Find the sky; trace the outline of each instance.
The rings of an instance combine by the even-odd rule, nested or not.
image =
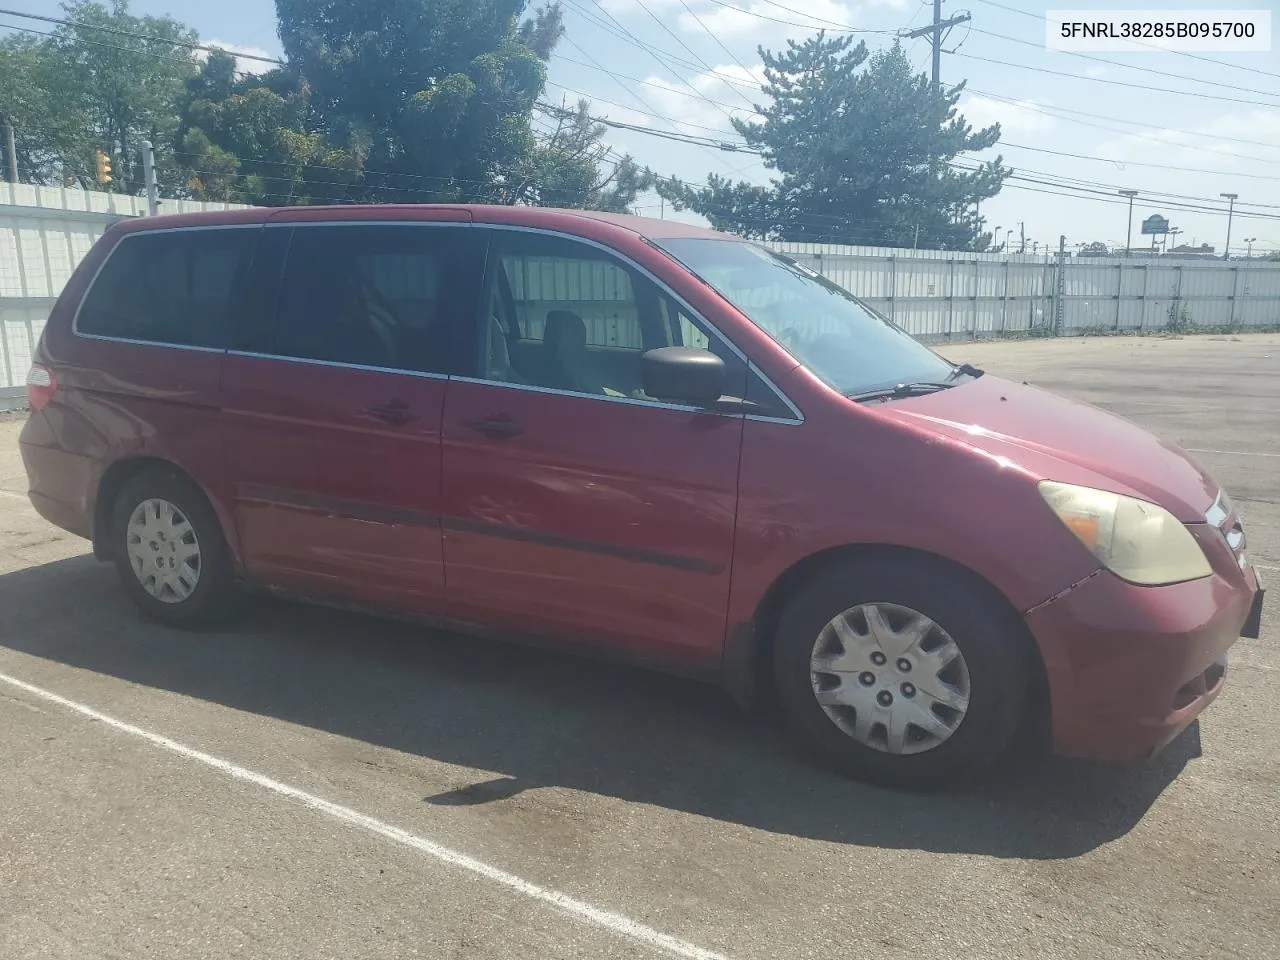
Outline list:
[[[1133,209],[1134,247],[1148,242],[1138,235],[1141,220],[1154,214],[1168,217],[1180,243],[1209,243],[1221,254],[1229,225],[1222,193],[1238,193],[1232,230],[1232,255],[1243,255],[1251,237],[1254,251],[1280,249],[1280,45],[1269,53],[1104,53],[1081,56],[1045,50],[1045,11],[1051,9],[1259,9],[1272,11],[1273,29],[1280,27],[1280,0],[1091,0],[943,0],[943,18],[969,12],[973,20],[954,29],[943,46],[942,81],[966,84],[959,109],[976,128],[999,122],[1002,142],[979,157],[1001,156],[1020,176],[980,209],[990,230],[999,226],[998,239],[1027,237],[1027,250],[1099,241],[1124,247],[1129,214],[1121,189],[1139,190]],[[761,47],[777,50],[826,26],[832,33],[856,30],[872,50],[891,45],[896,34],[930,22],[933,0],[563,0],[567,32],[549,66],[548,100],[591,99],[595,115],[656,131],[673,131],[741,143],[728,117],[748,117],[760,99]],[[134,14],[169,14],[197,29],[203,41],[258,54],[281,55],[272,0],[131,0]],[[664,174],[699,183],[710,173],[766,184],[772,174],[750,155],[672,142],[641,132],[612,130],[606,139],[615,149]],[[25,12],[59,15],[55,0],[8,0],[5,6]],[[929,42],[904,39],[906,53],[919,70],[929,70]],[[651,194],[637,201],[646,216],[678,216]],[[1064,190],[1067,181],[1091,193]]]

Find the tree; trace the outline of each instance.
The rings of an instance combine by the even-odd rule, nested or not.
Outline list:
[[[1110,251],[1107,245],[1102,242],[1096,241],[1083,245],[1077,256],[1110,256]]]
[[[765,67],[767,106],[757,106],[761,121],[733,121],[740,135],[763,156],[765,165],[781,174],[768,187],[733,181],[712,174],[703,188],[668,179],[658,185],[659,192],[681,209],[691,209],[708,218],[716,228],[756,238],[981,250],[991,242],[976,207],[997,194],[1010,172],[999,159],[962,168],[953,163],[960,154],[994,147],[1001,133],[998,124],[975,132],[955,109],[964,84],[941,91],[912,69],[899,43],[870,57],[864,42],[854,46],[851,37],[830,38],[822,33],[801,43],[790,40],[782,53],[760,50]]]
[[[132,17],[126,0],[113,0],[110,6],[86,0],[63,4],[64,18],[86,27],[61,25],[45,40],[9,39],[0,43],[0,110],[16,125],[22,173],[36,183],[76,182],[92,186],[95,148],[112,155],[113,189],[134,194],[142,190],[141,141],[149,138],[157,148],[159,171],[172,171],[168,149],[177,120],[173,108],[187,78],[197,70],[194,55],[185,45],[194,42],[196,34],[170,17]],[[176,176],[161,185],[172,190]],[[144,40],[130,34],[157,38]]]
[[[341,192],[359,184],[357,158],[333,149],[321,132],[306,129],[310,106],[308,86],[286,69],[258,77],[237,78],[234,56],[221,51],[211,53],[199,73],[188,81],[176,134],[177,158],[184,169],[186,190],[197,199],[268,205],[284,205],[342,198]]]
[[[280,35],[291,69],[305,81],[308,93],[307,132],[322,134],[330,150],[350,159],[355,182],[342,192],[350,199],[370,200],[511,202],[518,187],[511,175],[524,169],[536,145],[529,118],[546,80],[544,63],[564,29],[558,3],[552,3],[521,24],[527,0],[276,0]]]
[[[557,123],[550,133],[539,139],[525,164],[511,179],[515,187],[513,202],[544,206],[626,212],[651,181],[629,155],[611,159],[612,150],[602,141],[607,128],[592,118],[588,101],[580,99],[575,109],[559,108],[549,111]]]

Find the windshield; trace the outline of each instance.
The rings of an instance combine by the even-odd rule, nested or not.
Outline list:
[[[745,241],[679,238],[654,241],[734,305],[808,369],[840,393],[848,395],[914,382],[942,382],[953,376],[954,367],[885,318],[871,311],[839,286],[785,258]]]

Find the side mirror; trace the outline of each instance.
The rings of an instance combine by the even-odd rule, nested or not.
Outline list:
[[[709,351],[695,347],[673,346],[646,351],[641,358],[644,391],[648,396],[661,400],[709,407],[720,399],[725,389],[726,373],[723,360]]]

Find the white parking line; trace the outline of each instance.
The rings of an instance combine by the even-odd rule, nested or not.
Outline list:
[[[25,501],[29,498],[25,495],[4,490],[0,490],[0,496],[8,497]]]
[[[624,916],[598,908],[561,892],[538,885],[476,859],[341,805],[328,801],[225,760],[104,714],[92,708],[1,672],[0,682],[104,724],[118,731],[146,741],[162,749],[213,768],[236,779],[250,783],[321,813],[427,855],[446,864],[472,873],[535,900],[541,901],[590,924],[633,939],[645,945],[688,960],[728,960],[724,956],[663,933]]]
[[[1205,449],[1187,448],[1188,452],[1199,454],[1208,454],[1230,456],[1259,457],[1268,458],[1280,458],[1280,453],[1253,452],[1239,451],[1231,451],[1211,449]]]

